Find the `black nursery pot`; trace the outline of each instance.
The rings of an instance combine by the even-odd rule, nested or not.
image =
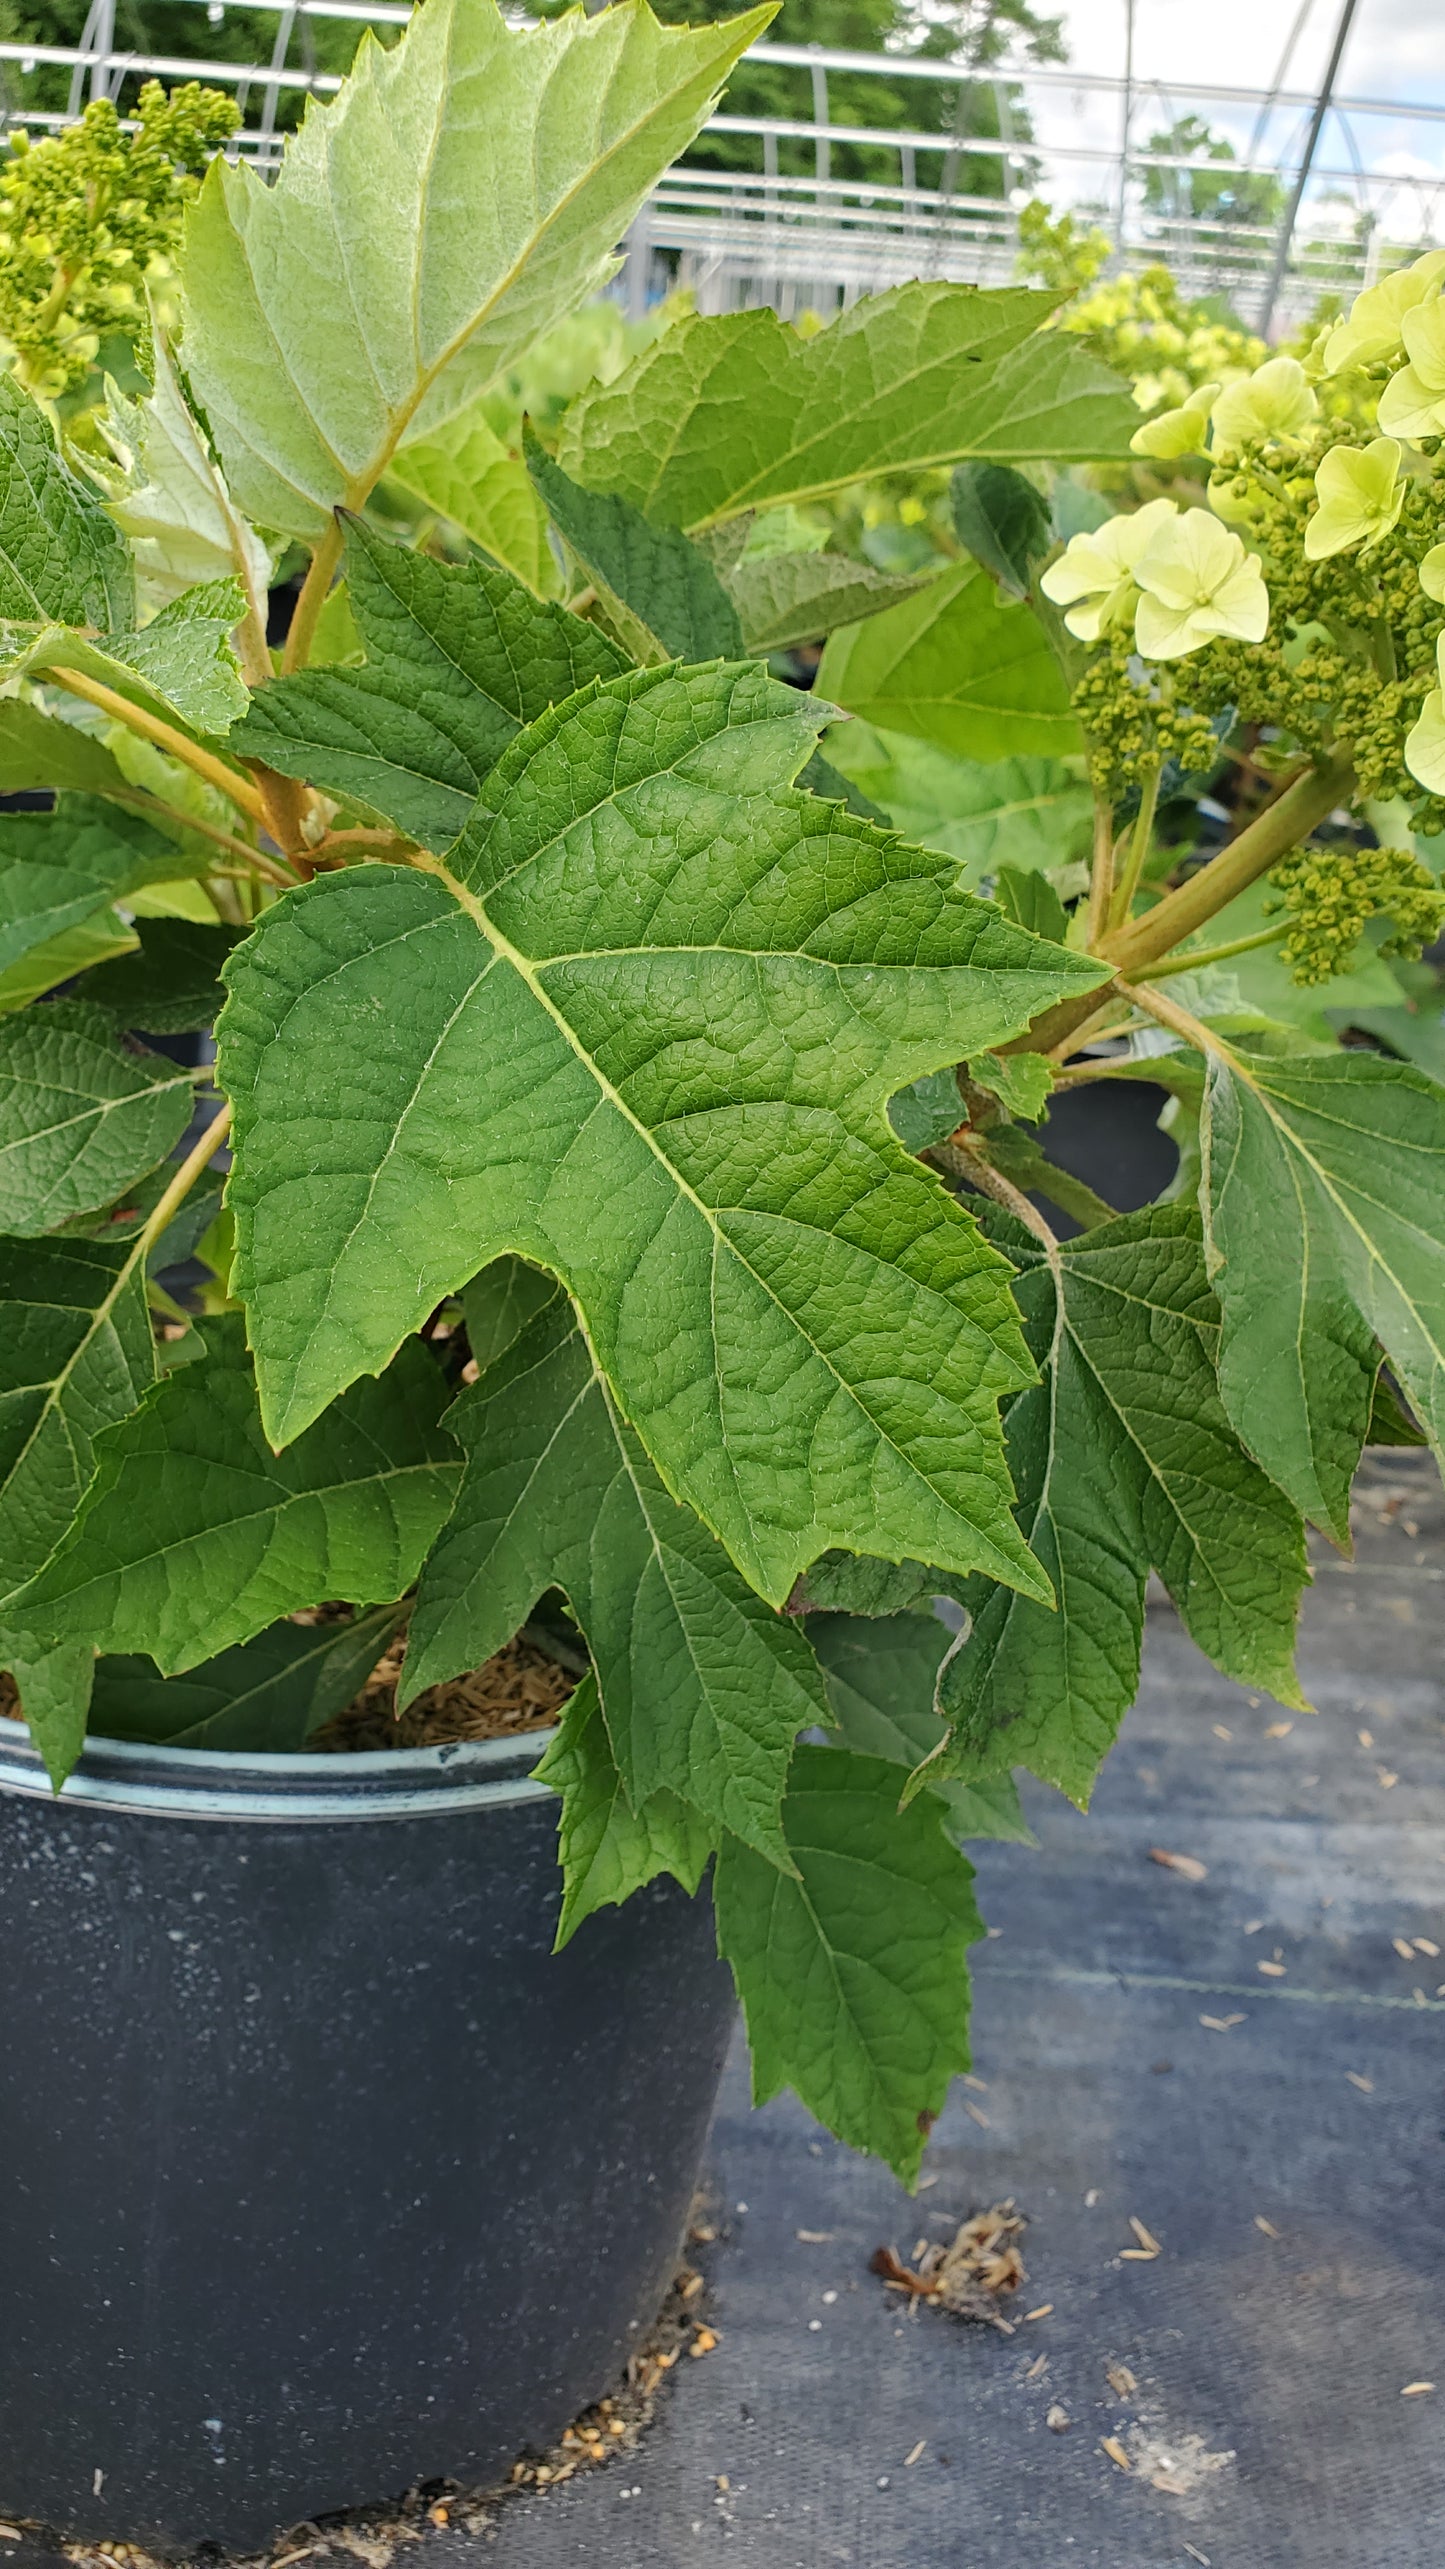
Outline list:
[[[295,2522],[445,2476],[484,2485],[607,2389],[661,2301],[686,2220],[731,2022],[731,1983],[715,1955],[710,1904],[664,1880],[588,1922],[557,1957],[556,1799],[531,1774],[540,1738],[358,1756],[233,1756],[94,1742],[57,1802],[19,1724],[0,1721],[0,2169],[0,2510],[84,2536],[255,2549]]]

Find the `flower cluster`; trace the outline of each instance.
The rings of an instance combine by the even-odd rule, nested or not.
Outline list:
[[[1322,984],[1347,967],[1359,938],[1370,918],[1388,916],[1393,932],[1378,949],[1385,956],[1414,958],[1439,935],[1445,916],[1445,894],[1414,853],[1390,847],[1359,848],[1298,848],[1272,869],[1270,879],[1278,897],[1266,904],[1266,911],[1286,911],[1291,928],[1280,950],[1298,985]]]
[[[33,145],[23,130],[15,135],[0,170],[0,335],[13,351],[21,381],[37,392],[58,397],[83,381],[104,336],[119,332],[134,343],[145,336],[147,280],[177,242],[181,216],[209,157],[240,123],[235,100],[191,83],[168,97],[154,80],[141,90],[134,127],[124,128],[112,101],[93,100],[77,123]]]

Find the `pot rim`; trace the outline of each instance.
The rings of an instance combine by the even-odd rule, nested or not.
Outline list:
[[[533,1771],[557,1726],[506,1737],[393,1750],[354,1752],[254,1752],[190,1749],[88,1736],[80,1760],[57,1796],[24,1722],[0,1716],[0,1790],[100,1809],[222,1822],[325,1823],[453,1816],[463,1811],[555,1797]]]

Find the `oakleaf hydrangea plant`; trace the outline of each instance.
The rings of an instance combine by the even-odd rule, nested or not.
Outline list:
[[[804,336],[763,310],[679,320],[512,454],[488,424],[491,389],[607,280],[619,238],[771,11],[663,29],[640,0],[519,29],[488,0],[429,0],[390,54],[367,40],[337,101],[310,109],[273,186],[217,158],[188,214],[177,331],[153,329],[144,397],[110,386],[71,446],[26,383],[0,378],[0,777],[54,802],[0,823],[0,1661],[58,1788],[94,1732],[219,1750],[300,1750],[405,1629],[404,1700],[480,1664],[539,1613],[582,1670],[540,1768],[559,1793],[564,1934],[660,1873],[711,1886],[757,2073],[910,2177],[966,2044],[972,1837],[1024,1834],[1012,1773],[1026,1767],[1083,1803],[1135,1689],[1150,1568],[1218,1667],[1289,1702],[1307,1520],[1340,1539],[1362,1441],[1440,1426],[1442,1094],[1420,1070],[1240,1007],[1220,958],[1269,942],[1309,981],[1375,922],[1416,955],[1439,921],[1435,879],[1407,843],[1319,845],[1316,831],[1360,798],[1445,816],[1432,429],[1357,425],[1406,352],[1369,311],[1342,356],[1372,391],[1324,416],[1309,373],[1273,359],[1242,390],[1185,405],[1211,499],[1060,528],[1091,461],[1126,462],[1138,408],[1034,290],[906,284]],[[985,869],[884,819],[840,773],[849,710],[993,771],[1058,746],[1089,760],[1093,861]],[[1182,1160],[1169,1200],[1120,1216],[1050,1161],[1041,1119],[1058,1089],[1144,1075],[1171,1090]],[[917,581],[787,537],[865,477],[954,467],[959,559]],[[1270,792],[1210,863],[1184,862],[1157,822],[1240,722],[1255,725]],[[287,550],[303,568],[283,650],[268,645],[266,585]],[[215,1025],[217,1061],[189,1070],[156,1045]],[[1263,885],[1284,917],[1236,930],[1238,904]],[[188,1258],[204,1281],[182,1305],[160,1280]],[[790,653],[825,645],[811,691]]]

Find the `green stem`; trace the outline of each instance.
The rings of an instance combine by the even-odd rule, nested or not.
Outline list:
[[[261,798],[253,784],[169,724],[153,716],[106,685],[62,664],[51,664],[44,674],[185,764],[228,797],[258,825],[264,825],[265,813]]]
[[[1152,984],[1167,977],[1223,962],[1246,952],[1279,943],[1289,934],[1292,922],[1287,920],[1278,925],[1211,947],[1183,952],[1149,967],[1139,978]]]
[[[1131,835],[1128,859],[1110,902],[1109,925],[1111,929],[1128,922],[1152,839],[1162,762],[1155,759],[1148,764],[1143,776],[1140,807]]]
[[[1006,1209],[1037,1237],[1052,1257],[1057,1254],[1059,1242],[1047,1222],[1027,1196],[1013,1186],[987,1159],[957,1138],[931,1147],[927,1155],[949,1175],[957,1176]]]
[[[231,1103],[227,1101],[207,1126],[156,1204],[138,1236],[127,1264],[127,1272],[133,1271],[138,1260],[143,1263],[151,1248],[164,1231],[175,1212],[204,1172],[229,1133],[232,1115]]]
[[[1086,946],[1092,952],[1107,929],[1113,888],[1113,816],[1110,802],[1095,788],[1094,800],[1093,856],[1088,902]]]
[[[283,673],[289,674],[305,666],[308,661],[318,621],[342,557],[343,537],[339,522],[334,521],[317,546],[297,600],[287,637],[282,662]]]

